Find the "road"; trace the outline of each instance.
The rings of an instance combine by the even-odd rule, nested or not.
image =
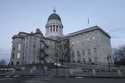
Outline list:
[[[23,77],[19,78],[18,77],[16,78],[0,78],[0,83],[125,83],[125,79],[121,79],[107,78],[44,78],[44,79],[40,77],[38,78],[21,78]]]

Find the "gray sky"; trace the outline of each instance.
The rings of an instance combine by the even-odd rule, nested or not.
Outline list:
[[[125,0],[0,0],[0,40],[0,59],[3,58],[9,58],[11,49],[11,38],[12,36],[20,31],[31,32],[31,31],[35,31],[36,28],[40,28],[43,33],[45,33],[45,27],[44,27],[47,21],[48,16],[52,13],[52,10],[56,7],[57,12],[60,16],[62,20],[62,22],[64,26],[64,33],[68,33],[84,29],[90,26],[98,25],[107,32],[111,35],[112,39],[111,38],[112,47],[117,47],[121,45],[125,44],[125,40],[124,36],[125,30]],[[88,26],[87,21],[89,17],[90,21],[90,23]]]

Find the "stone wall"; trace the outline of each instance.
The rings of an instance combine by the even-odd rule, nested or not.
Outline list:
[[[82,33],[69,37],[70,43],[70,53],[72,58],[71,59],[72,62],[87,63],[95,63],[93,64],[106,63],[107,65],[108,61],[107,63],[107,57],[108,55],[111,56],[111,49],[110,38],[105,35],[102,31],[98,30],[92,30],[94,31],[90,31],[83,33]]]

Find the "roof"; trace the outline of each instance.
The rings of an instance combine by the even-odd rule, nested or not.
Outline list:
[[[53,13],[49,16],[48,20],[55,19],[61,21],[61,19],[59,15],[55,13]]]
[[[41,30],[37,28],[35,33],[31,32],[32,33],[20,32],[12,37],[12,39],[19,38],[23,38],[27,36],[38,36],[35,34],[40,34],[42,38],[43,36],[43,35],[41,31],[39,31]]]
[[[107,37],[111,38],[109,34],[107,33],[102,29],[98,26],[94,26],[81,30],[71,33],[70,33],[65,37],[69,37],[79,35],[79,34],[89,32],[95,30],[99,30],[104,33]]]

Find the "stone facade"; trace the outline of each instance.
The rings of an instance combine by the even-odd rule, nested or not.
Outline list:
[[[97,64],[102,63],[113,63],[113,61],[111,49],[110,36],[106,33],[100,28],[98,26],[94,26],[92,27],[91,27],[87,29],[83,30],[73,33],[69,34],[67,37],[69,38],[70,44],[70,53],[72,58],[71,59],[72,62],[78,62],[86,64],[86,63],[90,64],[89,63]]]
[[[63,64],[65,62],[72,63],[91,64],[112,64],[113,62],[111,46],[110,38],[111,38],[107,33],[98,26],[95,26],[66,35],[63,35],[63,26],[61,20],[61,18],[55,12],[49,16],[46,26],[46,32],[45,37],[40,30],[41,29],[36,29],[36,31],[34,34],[33,32],[29,33],[24,32],[20,32],[12,37],[13,41],[12,42],[12,52],[10,60],[10,64],[15,65],[35,64],[40,63],[59,63]]]

